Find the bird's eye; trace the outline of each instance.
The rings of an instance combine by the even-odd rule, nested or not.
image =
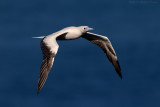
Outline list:
[[[85,26],[84,29],[86,29]]]

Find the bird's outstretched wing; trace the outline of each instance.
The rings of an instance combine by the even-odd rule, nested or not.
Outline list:
[[[59,47],[57,43],[53,43],[54,47],[53,48],[51,43],[51,45],[47,45],[51,42],[47,42],[43,40],[45,39],[42,39],[41,44],[40,44],[43,55],[43,61],[41,65],[40,72],[40,74],[38,82],[37,93],[39,93],[45,82],[47,78],[49,73],[54,61],[54,58],[58,49],[58,47]]]
[[[55,57],[59,47],[59,45],[58,45],[56,40],[59,39],[64,39],[67,33],[68,32],[66,32],[62,33],[57,35],[57,34],[50,35],[52,36],[47,36],[42,39],[40,44],[43,55],[43,61],[41,65],[40,72],[39,80],[38,81],[37,92],[38,94],[45,83],[47,79],[49,73],[52,67],[54,60]]]
[[[88,32],[84,33],[81,37],[82,37],[88,40],[97,45],[101,48],[102,48],[102,49],[108,58],[111,63],[112,63],[115,68],[116,71],[121,78],[122,80],[122,74],[120,66],[118,61],[117,56],[114,50],[110,41],[107,37],[92,33]]]

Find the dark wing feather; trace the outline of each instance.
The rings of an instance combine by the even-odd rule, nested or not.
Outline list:
[[[58,37],[54,38],[47,37],[43,38],[40,45],[41,47],[41,48],[43,55],[43,61],[41,65],[40,72],[40,76],[38,82],[37,92],[38,94],[45,83],[47,79],[49,73],[52,67],[54,60],[56,54],[58,50],[58,46],[59,47],[56,41],[57,40],[65,40],[66,38],[66,36],[68,32],[64,32],[66,33],[63,33],[59,35],[53,35]]]
[[[97,45],[101,48],[102,48],[102,49],[108,58],[111,63],[112,63],[115,68],[116,71],[121,78],[122,80],[122,74],[120,66],[115,52],[113,48],[111,43],[107,37],[95,34],[88,32],[86,33],[85,33],[80,37],[82,37],[88,40]]]
[[[40,76],[38,82],[37,93],[39,93],[44,84],[45,83],[51,68],[52,67],[55,55],[55,53],[51,52],[49,47],[43,42],[43,39],[41,42],[41,48],[43,55],[43,61],[41,65],[40,72]]]

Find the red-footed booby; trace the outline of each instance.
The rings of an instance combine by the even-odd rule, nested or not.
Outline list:
[[[41,41],[40,45],[43,55],[43,61],[40,70],[40,76],[38,82],[37,93],[39,93],[44,84],[45,83],[49,73],[52,67],[54,60],[55,57],[57,53],[59,46],[57,43],[57,40],[70,40],[77,39],[81,37],[86,39],[102,48],[102,49],[108,58],[109,60],[113,65],[116,71],[122,80],[122,74],[120,66],[118,61],[117,56],[114,50],[110,41],[107,37],[100,35],[88,32],[89,31],[94,29],[87,26],[80,26],[78,27],[68,27],[61,30],[52,34],[48,35],[49,36],[33,37],[34,38],[43,38]]]

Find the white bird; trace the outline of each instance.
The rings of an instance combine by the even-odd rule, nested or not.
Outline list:
[[[40,45],[43,55],[43,61],[40,70],[40,76],[38,82],[37,93],[39,93],[44,84],[45,83],[52,66],[59,47],[56,40],[70,40],[77,39],[81,37],[86,39],[99,46],[104,52],[108,58],[111,63],[112,63],[115,68],[116,71],[121,78],[122,80],[122,74],[120,66],[118,61],[117,56],[114,50],[110,41],[107,37],[92,33],[88,32],[89,31],[94,29],[87,26],[80,26],[78,27],[68,27],[61,30],[52,34],[48,35],[49,36],[33,37],[34,38],[43,38],[41,41]]]

